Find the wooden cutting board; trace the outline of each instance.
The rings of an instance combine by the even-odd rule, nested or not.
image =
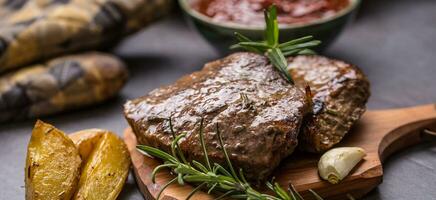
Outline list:
[[[366,194],[382,182],[383,171],[382,166],[382,161],[390,155],[397,151],[418,143],[428,137],[435,136],[433,131],[436,131],[436,104],[428,105],[407,108],[371,111],[366,112],[354,128],[344,139],[338,146],[356,146],[364,148],[367,151],[367,155],[362,162],[355,167],[348,177],[338,184],[334,185],[320,179],[317,172],[317,163],[320,155],[296,152],[289,158],[283,161],[279,167],[275,170],[274,175],[278,183],[286,188],[289,184],[293,184],[300,193],[307,199],[313,199],[307,190],[312,189],[326,199],[345,199],[347,194],[351,194],[354,198],[359,198]],[[154,168],[161,163],[159,160],[144,156],[136,151],[135,147],[137,143],[135,135],[128,127],[124,134],[125,140],[130,152],[135,176],[139,187],[145,198],[151,200],[155,198],[163,185],[174,177],[167,171],[162,171],[158,173],[156,178],[157,184],[151,183],[151,173]],[[179,185],[176,183],[168,187],[161,196],[161,199],[185,199],[193,187],[189,185]],[[192,199],[214,199],[214,197],[203,192],[198,192]]]

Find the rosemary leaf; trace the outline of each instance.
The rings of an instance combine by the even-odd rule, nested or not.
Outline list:
[[[275,183],[274,186],[274,188],[279,197],[280,197],[285,200],[291,200],[288,194],[288,193],[279,186],[278,183]]]
[[[317,53],[312,50],[308,49],[305,49],[300,51],[299,50],[298,55],[314,55]]]
[[[306,42],[310,41],[314,39],[313,36],[306,36],[304,37],[299,38],[283,43],[278,45],[279,48],[284,48],[290,46],[296,45],[297,44]]]
[[[241,42],[237,44],[241,45],[239,46],[246,47],[250,47],[265,51],[266,50],[270,49],[271,47],[269,45],[262,42]]]
[[[199,162],[194,160],[190,163],[185,163],[180,156],[175,153],[171,155],[161,150],[151,147],[143,145],[138,145],[137,150],[142,154],[155,157],[162,159],[164,163],[156,167],[152,173],[152,180],[154,184],[157,172],[164,168],[168,168],[177,175],[177,176],[163,186],[161,190],[158,194],[157,198],[158,200],[162,193],[170,184],[177,182],[182,185],[186,183],[192,183],[198,186],[188,195],[188,199],[194,195],[199,190],[203,188],[207,188],[209,193],[216,191],[225,192],[218,199],[230,196],[233,198],[260,200],[302,200],[301,196],[296,192],[293,187],[288,188],[288,193],[276,183],[272,184],[268,182],[266,185],[274,192],[275,196],[261,193],[255,190],[245,178],[243,171],[240,169],[238,174],[236,174],[227,152],[219,129],[219,125],[216,123],[216,133],[218,136],[220,147],[223,153],[227,163],[228,169],[216,163],[210,163],[209,158],[205,158],[213,167],[208,168]],[[206,150],[203,134],[204,121],[200,123],[199,133],[200,135],[200,143]],[[173,147],[177,149],[176,142],[186,135],[184,134],[178,134],[172,143]],[[203,156],[208,157],[207,151],[205,151]],[[312,191],[317,199],[321,198]]]
[[[229,168],[232,175],[238,182],[240,182],[238,177],[233,167],[227,152],[223,142],[222,137],[220,133],[219,126],[217,122],[216,125],[216,132],[218,136],[220,144],[221,147],[227,163],[228,167]]]
[[[234,33],[236,38],[241,42],[252,42],[252,40],[245,36],[237,32]]]
[[[235,192],[231,190],[227,192],[216,198],[215,199],[215,200],[219,200],[223,199],[228,196],[233,192]]]
[[[240,48],[245,49],[248,51],[249,51],[261,54],[262,52],[259,50],[255,48],[246,46],[242,46],[238,44],[234,44],[236,45],[232,45],[231,44],[230,49],[236,49]],[[237,32],[234,33],[236,38],[239,42],[253,42],[252,40],[245,36]]]
[[[222,174],[226,174],[224,175],[231,177],[229,176],[233,176],[229,173],[231,172],[229,172],[223,167],[217,163],[215,163],[213,164],[217,167],[218,171],[222,173]]]
[[[204,142],[204,138],[203,129],[204,118],[201,118],[200,124],[200,128],[199,132],[201,145],[204,155],[207,155],[207,151],[206,146]],[[205,157],[205,161],[208,168],[206,168],[210,171],[212,169],[210,163],[208,156],[203,156]]]
[[[159,200],[161,195],[166,188],[173,183],[177,181],[177,177],[175,178],[174,178],[164,185],[160,191],[159,192],[156,199]]]
[[[297,192],[293,185],[290,185],[288,188],[288,192],[292,195],[295,200],[304,200],[302,196]]]
[[[242,168],[240,168],[239,173],[239,175],[241,179],[245,184],[249,184],[244,175]]]
[[[152,183],[155,183],[155,179],[156,175],[161,169],[166,168],[174,167],[176,165],[172,164],[162,164],[164,165],[160,165],[153,169],[152,174]]]
[[[186,200],[188,200],[200,189],[204,186],[206,185],[206,183],[202,183],[199,185],[190,192],[186,198]]]
[[[274,187],[270,182],[266,182],[266,185],[270,190],[274,191]]]
[[[204,175],[187,175],[183,177],[185,181],[193,183],[205,182],[209,182],[212,181],[211,178]]]
[[[180,185],[184,185],[183,174],[179,172],[178,171],[177,180],[179,184]]]
[[[266,32],[265,32],[268,45],[273,46],[277,45],[278,41],[279,33],[277,18],[277,10],[275,6],[271,6],[269,9],[264,11],[264,13],[266,24]]]
[[[171,146],[172,153],[174,157],[175,157],[179,156],[185,164],[187,163],[186,159],[185,159],[183,154],[178,145],[179,140],[185,137],[186,134],[183,133],[179,135],[175,137],[176,138],[172,141]]]
[[[304,50],[297,49],[293,49],[295,50],[284,51],[282,52],[284,57],[285,57],[298,54],[300,52]]]
[[[313,36],[307,36],[299,38],[286,42],[279,44],[279,28],[277,18],[277,10],[275,5],[271,5],[264,13],[266,28],[264,34],[264,41],[254,41],[243,35],[239,33],[235,33],[235,37],[240,42],[230,47],[232,49],[244,49],[244,50],[260,54],[263,54],[267,56],[272,64],[277,68],[282,75],[288,82],[292,84],[294,83],[288,71],[286,70],[287,66],[287,62],[285,57],[295,55],[304,55],[315,54],[315,52],[309,49],[308,49],[319,45],[321,42],[317,40],[313,40]]]
[[[201,170],[202,172],[206,173],[212,169],[210,169],[208,170],[204,165],[199,162],[195,160],[192,161],[192,162],[194,166]]]
[[[316,200],[322,200],[324,199],[317,194],[317,193],[310,189],[309,188],[309,192],[311,192],[313,196],[314,196]]]
[[[231,198],[236,199],[248,199],[248,195],[244,194],[238,194],[236,195],[232,195]]]
[[[287,62],[283,54],[279,48],[272,48],[267,51],[266,55],[270,60],[273,65],[279,70],[284,77],[285,78],[292,84],[293,84],[293,80],[291,76],[287,70]]]
[[[213,191],[218,184],[219,183],[214,183],[209,189],[207,192],[209,194]]]
[[[172,116],[170,116],[169,121],[169,125],[171,134],[172,134],[174,142],[173,140],[174,143],[175,140],[174,148],[172,144],[172,148],[176,149],[179,156],[186,165],[187,162],[184,156],[182,151],[181,151],[179,146],[178,145],[178,141],[184,137],[180,137],[179,135],[179,139],[177,139],[178,137],[176,137],[175,132],[173,128],[172,120]],[[175,151],[173,149],[173,153],[174,157],[178,157],[175,155]]]
[[[156,148],[150,147],[151,146],[141,145],[137,145],[137,150],[144,154],[148,154],[154,157],[157,157],[165,161],[169,161],[173,163],[177,163],[178,162],[177,159],[176,159],[169,154]]]
[[[199,173],[200,171],[188,165],[182,164],[178,165],[177,165],[175,170],[178,174],[179,173],[190,175],[194,175]]]
[[[287,51],[297,49],[303,49],[317,46],[321,43],[319,42],[321,41],[315,40],[311,41],[297,44],[290,46],[288,46],[280,48],[283,51]]]

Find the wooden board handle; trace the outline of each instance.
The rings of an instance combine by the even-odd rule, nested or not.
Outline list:
[[[427,105],[407,108],[377,111],[373,112],[375,114],[380,118],[384,118],[383,123],[378,123],[385,128],[384,129],[386,134],[381,140],[378,148],[381,161],[384,161],[388,156],[397,151],[405,148],[409,146],[417,144],[424,140],[424,139],[433,138],[431,133],[435,132],[436,128],[436,104],[431,104]]]

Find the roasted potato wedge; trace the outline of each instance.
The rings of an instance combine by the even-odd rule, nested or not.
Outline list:
[[[38,121],[35,126],[29,143],[28,152],[26,163],[26,199],[75,199],[98,200],[102,199],[111,200],[115,200],[121,191],[129,173],[130,159],[127,148],[123,141],[114,134],[106,130],[98,129],[89,129],[80,131],[72,134],[67,137],[63,132],[48,124]]]
[[[72,140],[66,136],[63,132],[50,125],[38,120],[32,132],[32,135],[28,146],[25,171],[25,178],[26,200],[51,200],[55,199],[64,200],[69,200],[73,196],[76,189],[80,174],[81,160],[78,150]]]
[[[69,136],[72,140],[78,149],[81,157],[85,164],[89,156],[95,148],[96,145],[99,141],[102,138],[103,134],[110,133],[109,131],[100,129],[85,129],[87,130],[82,130],[69,135]]]
[[[86,130],[76,133],[71,136],[76,143],[84,161],[77,192],[76,193],[74,199],[99,200],[115,200],[121,191],[129,173],[130,159],[127,148],[124,142],[114,134],[103,130],[94,129],[92,130]]]

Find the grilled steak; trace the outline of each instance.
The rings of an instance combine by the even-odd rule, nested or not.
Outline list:
[[[369,84],[365,76],[356,68],[347,63],[318,56],[300,56],[289,58],[289,69],[296,83],[292,85],[286,82],[264,56],[250,53],[236,53],[225,58],[206,64],[202,70],[183,77],[172,85],[157,89],[145,96],[125,103],[125,116],[137,136],[139,143],[156,147],[169,152],[172,139],[168,120],[172,115],[173,125],[177,133],[186,132],[188,136],[179,144],[189,159],[203,160],[203,155],[199,142],[199,120],[205,119],[204,131],[206,144],[209,156],[214,162],[225,163],[215,130],[215,123],[220,124],[220,131],[232,162],[244,170],[250,180],[264,180],[280,162],[284,158],[292,153],[297,143],[297,134],[301,132],[298,137],[301,148],[313,152],[322,152],[339,142],[365,110],[365,104],[369,95]],[[306,84],[311,87],[312,103],[303,91]]]
[[[297,144],[297,136],[304,117],[310,111],[305,94],[302,90],[286,82],[264,56],[251,53],[236,53],[225,58],[206,64],[202,70],[183,77],[171,85],[154,90],[146,96],[125,103],[125,116],[130,125],[137,136],[139,143],[156,147],[169,152],[171,143],[173,139],[169,127],[168,119],[171,115],[176,135],[186,131],[187,136],[180,144],[182,150],[188,157],[199,161],[204,160],[199,140],[199,121],[204,117],[205,123],[204,127],[205,141],[209,157],[215,162],[225,163],[215,130],[215,123],[219,124],[225,147],[229,154],[231,161],[239,168],[243,169],[248,179],[255,180],[265,179],[279,163],[284,158],[291,154]]]
[[[310,86],[313,97],[313,114],[308,116],[305,124],[299,136],[299,147],[307,151],[314,152],[323,152],[339,142],[350,129],[353,124],[358,120],[365,110],[365,105],[370,94],[369,89],[369,83],[366,77],[360,70],[349,64],[341,61],[330,59],[320,56],[298,56],[288,59],[289,64],[288,68],[297,85],[303,87],[306,83]]]

